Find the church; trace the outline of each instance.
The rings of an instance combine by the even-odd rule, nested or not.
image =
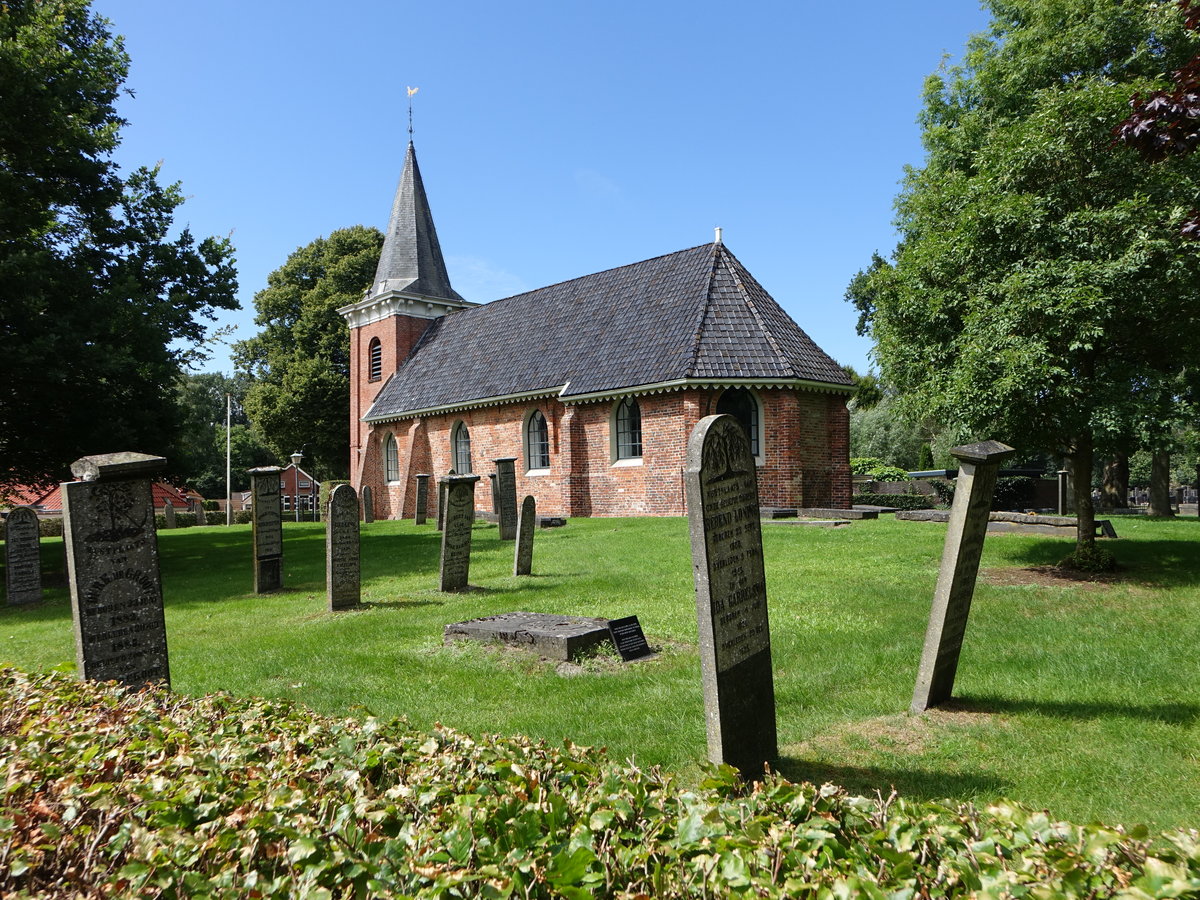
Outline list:
[[[757,465],[760,501],[764,507],[849,507],[848,408],[850,380],[841,367],[813,342],[718,239],[713,242],[483,304],[466,301],[451,286],[411,140],[374,281],[362,300],[338,310],[349,325],[351,347],[350,480],[357,490],[370,485],[377,518],[406,518],[415,514],[417,474],[474,473],[483,476],[476,490],[476,509],[492,510],[487,478],[499,458],[515,458],[517,496],[534,495],[539,514],[558,516],[677,516],[685,514],[684,468],[688,436],[700,418],[715,413],[732,413],[746,430]],[[437,492],[431,490],[429,515],[433,515]]]

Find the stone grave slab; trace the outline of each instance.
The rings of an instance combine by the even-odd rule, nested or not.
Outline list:
[[[368,485],[363,485],[361,495],[361,501],[362,523],[371,525],[374,521],[374,505],[372,488]]]
[[[429,492],[429,487],[430,475],[426,473],[422,473],[415,476],[417,483],[414,516],[414,525],[423,525],[426,523]]]
[[[794,518],[798,515],[798,508],[764,507],[760,509],[760,517],[767,520]]]
[[[459,591],[467,589],[469,582],[469,570],[474,512],[474,496],[475,484],[480,480],[478,475],[448,475],[440,481],[446,497],[443,512],[443,524],[439,573],[439,591]]]
[[[847,519],[795,519],[791,520],[764,520],[763,524],[769,526],[800,527],[817,527],[836,528],[850,525],[851,521]]]
[[[514,555],[514,576],[527,576],[531,574],[536,517],[536,502],[534,496],[525,496],[518,515],[517,530],[517,537]]]
[[[451,643],[458,640],[472,640],[501,643],[531,652],[546,658],[565,661],[577,658],[590,648],[610,640],[609,623],[608,619],[523,612],[511,612],[446,625],[444,629],[444,643]]]
[[[878,518],[878,512],[873,510],[859,509],[852,508],[848,509],[818,508],[803,508],[798,511],[798,516],[804,518],[863,520],[872,520]]]

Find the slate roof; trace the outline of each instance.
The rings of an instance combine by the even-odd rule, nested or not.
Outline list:
[[[431,297],[463,301],[462,297],[451,287],[416,158],[413,144],[410,140],[407,148],[403,170],[396,192],[384,244],[370,294],[374,295],[394,290]]]
[[[365,417],[369,422],[397,418],[416,412],[538,392],[553,393],[565,400],[603,392],[615,392],[679,381],[805,381],[840,387],[851,385],[847,374],[798,327],[724,245],[715,242],[561,283],[444,316],[432,322],[407,359],[385,385]]]

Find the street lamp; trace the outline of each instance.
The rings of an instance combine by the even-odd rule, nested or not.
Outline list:
[[[300,518],[299,501],[300,497],[299,490],[300,465],[303,455],[301,451],[295,451],[290,457],[294,468],[293,477],[295,493],[293,495],[293,503],[296,523],[300,523]]]

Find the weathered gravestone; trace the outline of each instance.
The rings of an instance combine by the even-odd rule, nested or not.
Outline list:
[[[42,599],[42,584],[40,560],[40,532],[37,511],[31,507],[20,506],[12,508],[6,520],[5,541],[7,603],[12,606],[38,602]]]
[[[333,611],[356,607],[361,600],[359,510],[358,499],[352,486],[348,484],[340,484],[333,489],[328,506],[326,523],[327,527],[326,542],[327,593],[329,609]]]
[[[151,483],[150,478],[166,466],[164,458],[135,453],[117,453],[82,458],[71,465],[72,474],[84,480],[62,484],[64,530],[78,666],[83,679],[98,681],[114,680],[131,686],[158,681],[169,686],[169,665]]]
[[[755,465],[744,430],[733,416],[719,415],[702,418],[688,440],[686,478],[687,503],[692,550],[709,760],[732,765],[748,777],[760,778],[765,764],[777,757],[777,734],[766,592]]]
[[[440,572],[440,591],[458,591],[466,589],[468,585],[475,484],[480,480],[478,475],[447,475],[441,482],[447,492],[444,507],[444,526],[441,547]]]
[[[282,566],[282,554],[283,548],[280,467],[268,466],[248,470],[251,477],[252,515],[252,528],[254,552],[254,593],[265,593],[279,590],[283,587]]]
[[[373,523],[374,519],[373,491],[369,485],[364,485],[362,488],[361,500],[362,512],[362,521],[367,524]]]
[[[418,474],[415,476],[417,481],[415,509],[414,516],[414,524],[418,525],[422,525],[426,523],[429,489],[430,474]]]
[[[515,540],[517,527],[517,511],[515,469],[515,458],[501,458],[494,460],[496,465],[499,506],[498,516],[499,524],[499,536],[501,540]]]
[[[167,500],[164,509],[164,526],[167,530],[176,528],[176,511],[170,500]]]
[[[995,440],[952,448],[951,452],[960,462],[945,544],[918,674],[910,710],[917,713],[950,699],[989,520],[989,513],[1000,462],[1014,453],[1014,449]]]
[[[500,512],[500,506],[499,491],[496,472],[488,475],[490,485],[492,508],[492,513],[498,517]]]
[[[514,558],[514,576],[531,575],[534,534],[537,521],[536,510],[536,502],[534,496],[526,496],[523,501],[519,513],[517,525],[517,537]]]
[[[437,530],[440,531],[444,529],[447,486],[445,479],[439,479],[438,486],[437,509]],[[452,467],[448,472],[448,476],[453,476],[457,473]]]

